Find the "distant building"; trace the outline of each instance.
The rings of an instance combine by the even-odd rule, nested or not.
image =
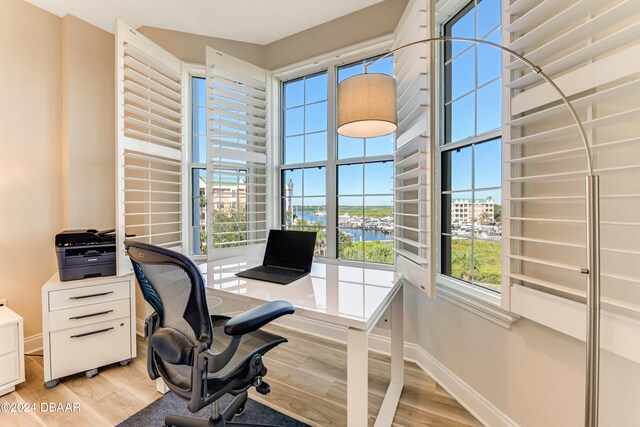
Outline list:
[[[453,223],[467,223],[479,221],[484,222],[495,222],[495,203],[491,197],[487,197],[485,201],[476,201],[475,204],[468,200],[463,199],[455,200],[451,203],[451,217]]]
[[[229,212],[234,212],[243,207],[245,201],[246,185],[243,180],[238,181],[234,178],[227,178],[218,176],[219,179],[213,183],[212,194],[213,208],[214,212],[218,212],[222,213]],[[206,223],[206,203],[203,201],[206,200],[206,179],[200,176],[199,183],[199,195],[201,200],[200,205],[200,223],[201,227],[205,227]]]

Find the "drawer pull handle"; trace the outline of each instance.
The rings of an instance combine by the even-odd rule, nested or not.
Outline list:
[[[72,317],[69,318],[69,320],[75,320],[87,318],[96,316],[103,315],[113,312],[115,310],[107,310],[109,311],[104,311],[90,314]]]
[[[81,334],[75,335],[70,336],[70,338],[79,338],[91,335],[102,333],[112,330],[115,327],[109,327],[111,328],[107,328],[95,331],[85,333]]]
[[[78,296],[71,297],[68,299],[75,300],[76,300],[88,298],[102,296],[114,293],[113,291],[109,291],[109,292],[98,293],[94,294]]]

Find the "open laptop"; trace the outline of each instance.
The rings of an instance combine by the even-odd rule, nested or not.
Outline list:
[[[316,232],[281,230],[272,229],[269,233],[264,257],[262,265],[237,273],[236,276],[283,284],[288,284],[308,274],[311,268],[316,239]]]

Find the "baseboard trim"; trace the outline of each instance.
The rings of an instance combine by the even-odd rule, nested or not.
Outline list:
[[[25,354],[29,354],[37,352],[43,350],[43,337],[41,333],[24,338],[24,350]]]
[[[136,319],[136,335],[140,337],[144,337],[144,330],[145,320],[143,319]]]
[[[415,344],[409,343],[405,343],[405,352],[413,354],[415,358],[414,362],[424,371],[428,374],[453,397],[484,425],[494,427],[519,427],[516,423],[450,370],[421,347]]]

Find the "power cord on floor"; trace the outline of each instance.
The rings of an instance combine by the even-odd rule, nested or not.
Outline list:
[[[25,356],[43,357],[43,354],[25,354]]]

